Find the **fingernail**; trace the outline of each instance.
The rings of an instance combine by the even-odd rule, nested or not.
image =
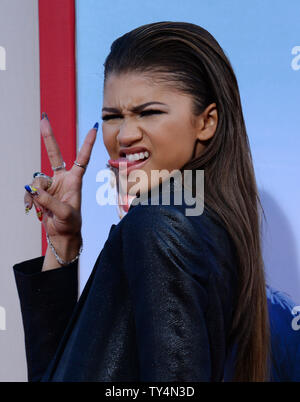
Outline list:
[[[35,196],[39,195],[38,191],[35,187],[28,185],[26,185],[24,186],[26,191],[32,195]]]
[[[36,213],[39,220],[42,221],[43,217],[43,213],[41,209],[37,207],[36,208]]]
[[[44,118],[48,120],[49,121],[47,114],[44,112],[42,114],[42,119],[44,119]]]
[[[95,128],[97,132],[98,130],[99,125],[97,121],[93,127],[94,130]]]
[[[25,205],[25,213],[27,216],[30,211],[29,205],[27,202]]]

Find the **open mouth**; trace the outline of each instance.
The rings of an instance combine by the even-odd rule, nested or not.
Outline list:
[[[147,159],[149,158],[150,154],[148,151],[144,151],[142,152],[130,153],[126,154],[125,152],[121,152],[121,157],[125,158],[130,162],[135,162]]]
[[[147,151],[143,152],[141,152],[129,154],[121,153],[121,156],[117,159],[110,159],[108,162],[110,166],[116,168],[120,170],[127,169],[128,174],[131,170],[143,166],[148,160],[150,157],[150,153]]]

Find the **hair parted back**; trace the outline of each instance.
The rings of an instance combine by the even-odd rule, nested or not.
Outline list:
[[[269,381],[269,362],[270,342],[269,323],[265,284],[264,266],[262,257],[260,224],[263,211],[259,198],[250,148],[243,115],[237,79],[229,60],[215,38],[203,28],[192,23],[164,21],[143,25],[123,35],[112,43],[111,50],[104,63],[104,85],[108,76],[113,73],[117,74],[134,72],[146,74],[155,74],[160,80],[193,97],[193,112],[195,116],[200,115],[208,105],[215,102],[217,106],[218,122],[215,133],[200,156],[194,158],[185,165],[183,169],[205,169],[205,205],[221,219],[236,247],[238,264],[238,293],[229,340],[231,344],[237,343],[234,381]]]

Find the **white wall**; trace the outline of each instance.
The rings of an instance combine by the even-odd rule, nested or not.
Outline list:
[[[41,226],[33,211],[27,217],[24,212],[23,201],[24,185],[30,183],[33,172],[40,170],[39,95],[39,60],[38,37],[38,0],[0,0],[0,187],[1,191],[0,204],[0,250],[1,254],[0,285],[0,381],[27,381],[27,375],[24,344],[24,337],[19,302],[12,267],[17,262],[41,255]]]

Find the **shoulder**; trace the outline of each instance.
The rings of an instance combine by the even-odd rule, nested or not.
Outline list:
[[[203,221],[203,225],[194,225],[192,220],[184,214],[182,210],[179,206],[171,205],[137,205],[130,209],[126,216],[122,219],[120,227],[123,235],[126,236],[131,233],[135,233],[136,241],[142,240],[144,238],[155,238],[158,236],[172,237],[174,239],[180,235],[182,240],[195,237],[199,232],[201,230],[205,230],[205,217],[199,216],[197,220]]]
[[[131,231],[140,233],[144,236],[153,233],[169,233],[170,229],[175,236],[177,233],[190,238],[194,237],[201,238],[210,242],[214,240],[217,242],[226,240],[230,242],[228,232],[217,215],[205,207],[201,215],[193,216],[186,215],[184,206],[180,205],[142,205],[140,204],[131,209],[120,222],[120,230],[125,234]]]
[[[179,205],[135,205],[120,222],[120,229],[122,241],[125,247],[132,245],[136,248],[144,249],[146,253],[154,247],[165,248],[165,253],[171,254],[181,255],[181,257],[189,257],[191,261],[205,261],[214,262],[215,268],[222,259],[222,266],[227,261],[230,266],[235,256],[235,249],[227,231],[218,219],[209,211],[205,207],[202,214],[198,216],[186,216],[183,207]]]
[[[181,231],[188,229],[189,222],[179,209],[172,205],[136,205],[134,208],[130,209],[126,216],[122,219],[121,224],[123,231],[128,231],[133,230],[145,233],[145,228],[151,229],[151,232],[156,230],[177,229]]]

